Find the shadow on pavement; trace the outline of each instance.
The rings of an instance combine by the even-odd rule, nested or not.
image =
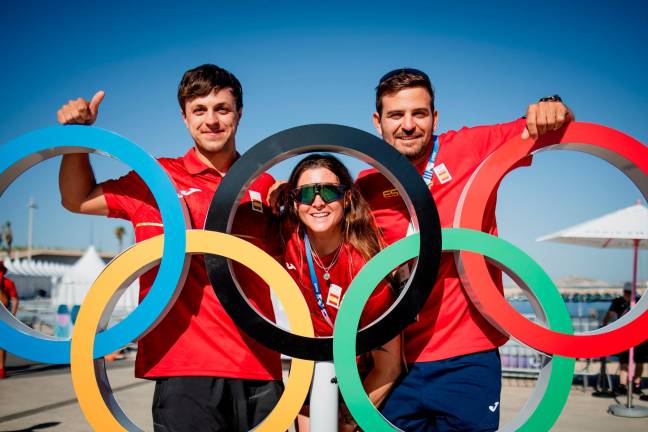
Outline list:
[[[35,432],[39,431],[53,427],[57,426],[61,423],[59,422],[48,422],[44,423],[41,423],[24,429],[16,430],[8,430],[2,432]]]

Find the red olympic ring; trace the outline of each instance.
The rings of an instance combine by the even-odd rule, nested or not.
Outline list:
[[[644,197],[648,199],[648,148],[640,142],[618,131],[602,126],[574,121],[564,129],[546,134],[536,141],[517,138],[510,140],[487,158],[473,174],[462,194],[455,216],[454,226],[481,230],[488,201],[497,190],[503,177],[524,158],[539,150],[563,149],[576,150],[597,156],[609,162],[623,172],[640,190]],[[590,358],[609,355],[626,350],[644,341],[648,335],[648,296],[644,296],[632,310],[615,322],[595,331],[574,335],[556,332],[530,321],[514,309],[505,299],[490,277],[485,259],[480,255],[463,252],[455,252],[455,260],[468,296],[490,323],[503,333],[508,334],[524,344],[545,353],[577,358]],[[481,281],[474,284],[470,281]]]

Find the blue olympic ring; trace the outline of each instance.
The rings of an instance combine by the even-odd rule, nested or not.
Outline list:
[[[36,130],[18,137],[0,147],[0,195],[22,173],[39,162],[61,154],[93,152],[110,155],[131,166],[149,187],[159,207],[164,228],[164,249],[159,270],[151,289],[139,306],[122,321],[98,335],[93,357],[98,358],[121,348],[156,325],[172,305],[180,291],[179,287],[183,285],[189,258],[185,256],[186,242],[186,223],[185,210],[169,177],[157,161],[128,139],[112,132],[89,126],[58,126]],[[26,326],[12,316],[6,308],[0,306],[0,345],[4,349],[26,359],[53,364],[65,364],[70,362],[70,341],[44,335]],[[127,287],[133,280],[127,280],[123,287]]]

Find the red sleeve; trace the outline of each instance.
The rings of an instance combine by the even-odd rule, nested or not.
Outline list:
[[[255,180],[249,189],[260,194],[262,208],[252,205],[252,197],[248,191],[241,200],[235,215],[231,232],[274,256],[276,247],[273,241],[277,239],[279,235],[271,233],[270,215],[272,214],[267,203],[268,190],[274,183],[274,177],[264,173]],[[240,264],[235,262],[233,268],[240,286],[248,299],[258,312],[270,320],[274,321],[274,312],[270,297],[269,287],[254,271]]]
[[[132,215],[134,215],[140,207],[145,199],[145,195],[151,193],[139,175],[132,171],[118,179],[114,179],[106,181],[100,184],[109,209],[108,217],[125,219],[126,220],[133,220]]]
[[[526,124],[526,121],[523,117],[514,121],[490,126],[485,126],[473,128],[479,141],[481,141],[481,145],[476,147],[479,152],[479,160],[481,161],[505,143],[511,139],[522,134]]]
[[[473,159],[476,167],[492,153],[510,140],[522,134],[526,125],[526,119],[521,118],[511,122],[487,126],[465,127],[457,131],[451,131],[446,133],[445,141],[460,146],[468,146],[470,150],[470,155]],[[531,165],[532,157],[527,157],[511,168],[510,172],[517,168]]]
[[[274,185],[275,181],[271,175],[264,173],[256,179],[250,187],[248,192],[242,198],[236,211],[232,227],[232,233],[239,236],[261,248],[271,255],[276,255],[277,249],[275,242],[278,238],[277,232],[273,232],[275,229],[272,213],[268,203],[268,192],[270,187]],[[261,203],[261,207],[252,204],[253,198],[249,191],[254,191],[260,195]]]
[[[526,120],[522,118],[511,122],[487,126],[465,127],[457,131],[449,131],[439,137],[448,145],[468,146],[470,153],[478,163],[482,161],[495,150],[514,137],[522,133],[526,124]]]
[[[271,187],[275,184],[275,180],[273,176],[267,173],[262,173],[257,179],[254,183],[255,186],[259,188],[262,192],[263,200],[264,200],[264,204],[268,205],[268,192]]]
[[[366,181],[366,177],[370,176],[370,175],[375,173],[378,172],[375,168],[369,168],[371,169],[366,169],[359,172],[355,181],[355,185],[360,188],[364,183]]]

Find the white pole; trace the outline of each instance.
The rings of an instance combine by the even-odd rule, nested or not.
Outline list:
[[[633,390],[635,370],[634,353],[634,347],[629,348],[628,375],[628,383],[626,384],[627,390],[627,408],[633,408]],[[631,310],[635,305],[637,274],[637,270],[638,250],[639,240],[635,239],[633,242],[633,271],[632,286],[630,304]]]
[[[338,389],[333,362],[327,361],[315,362],[315,367],[311,393],[310,396],[310,432],[338,432]]]
[[[32,254],[32,244],[33,222],[33,210],[38,207],[35,202],[33,197],[29,199],[28,208],[28,242],[27,256],[28,260],[31,260]]]

